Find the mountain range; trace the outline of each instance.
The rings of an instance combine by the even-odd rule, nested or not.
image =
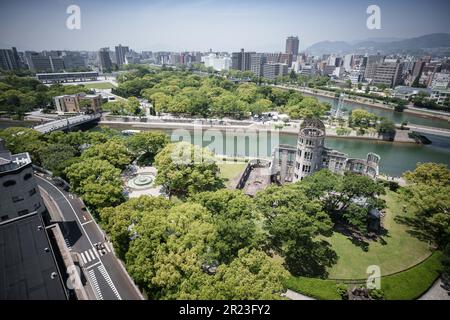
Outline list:
[[[427,54],[427,53],[439,56],[450,55],[450,33],[435,33],[412,38],[405,39],[381,38],[375,38],[351,42],[339,41],[324,41],[316,43],[306,49],[306,52],[314,55],[331,54],[337,54],[356,53],[363,54],[367,53],[371,54],[375,53],[386,54],[400,53],[407,54]]]

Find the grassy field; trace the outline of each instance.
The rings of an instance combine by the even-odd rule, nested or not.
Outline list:
[[[109,82],[99,82],[97,83],[86,83],[83,85],[87,88],[92,89],[108,89],[115,88],[115,86]]]
[[[227,186],[231,186],[232,180],[242,173],[242,172],[245,168],[247,164],[248,163],[242,162],[238,162],[234,163],[228,163],[218,164],[220,171],[220,177],[224,179],[225,183]]]
[[[420,241],[407,232],[408,227],[398,223],[394,220],[396,216],[402,212],[403,204],[396,193],[389,191],[385,197],[388,207],[386,216],[384,218],[384,226],[388,233],[375,242],[370,241],[367,252],[351,242],[349,238],[339,233],[335,232],[328,240],[339,257],[337,264],[329,269],[329,278],[338,279],[356,279],[367,278],[366,270],[369,265],[378,265],[381,269],[382,275],[386,275],[401,271],[419,263],[428,257],[431,253],[428,244]]]
[[[441,261],[442,257],[442,252],[436,251],[427,259],[416,266],[403,272],[381,278],[381,288],[385,294],[385,299],[390,300],[410,300],[417,299],[429,289],[438,277],[442,269]],[[326,280],[311,278],[291,276],[285,283],[287,288],[314,298],[324,300],[340,300],[341,298],[338,294],[336,288],[337,281],[333,280]]]
[[[286,281],[285,284],[286,287],[292,290],[303,294],[310,297],[321,300],[341,300],[341,296],[337,293],[336,286],[336,281],[332,280],[326,280],[313,278],[299,277],[290,276]]]

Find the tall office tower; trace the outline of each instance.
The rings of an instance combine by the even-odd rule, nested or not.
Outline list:
[[[346,72],[350,72],[351,68],[352,70],[354,59],[353,61],[353,56],[352,54],[348,54],[344,56],[343,65],[344,68]]]
[[[66,70],[84,68],[86,67],[86,59],[78,52],[70,51],[66,51],[62,57],[64,62],[64,66]]]
[[[336,57],[335,60],[334,66],[337,67],[341,67],[343,62],[343,59],[340,57]]]
[[[116,64],[119,66],[126,64],[126,58],[125,60],[126,55],[129,51],[129,47],[127,46],[123,46],[119,44],[119,45],[115,47]]]
[[[299,40],[298,36],[289,36],[286,40],[286,48],[285,53],[294,55],[294,56],[298,55],[299,47]]]
[[[59,72],[64,70],[64,63],[62,58],[60,57],[55,57],[50,55],[46,56],[38,54],[32,54],[30,57],[31,62],[31,66],[30,69],[37,72]]]
[[[98,53],[99,61],[99,66],[102,72],[110,72],[112,69],[112,62],[109,53],[109,48],[107,47],[103,48],[101,48]]]
[[[373,79],[375,75],[377,66],[383,62],[384,57],[382,55],[376,54],[378,55],[372,55],[367,57],[366,67],[364,75],[365,80],[366,79]]]
[[[420,60],[415,62],[414,65],[412,72],[412,80],[414,81],[418,75],[419,76],[421,74],[426,63],[424,60],[420,59]]]
[[[267,60],[267,59],[263,54],[257,53],[258,54],[253,54],[251,57],[251,64],[250,69],[255,75],[259,77],[263,75],[263,65],[266,64]]]
[[[20,67],[20,60],[16,50],[17,49],[13,47],[12,49],[0,49],[0,69],[9,70],[18,70]]]
[[[244,49],[241,49],[241,51],[232,53],[232,69],[243,71],[247,71],[251,70],[251,56],[256,53],[254,52],[244,52]]]
[[[262,67],[262,76],[267,79],[273,80],[280,76],[284,76],[288,74],[288,68],[286,64],[279,63],[276,63],[272,64],[263,64]]]
[[[403,64],[396,59],[385,59],[384,62],[380,63],[376,68],[375,74],[373,78],[373,84],[383,84],[387,86],[392,88],[401,82],[402,78],[401,77]]]
[[[291,67],[292,66],[293,56],[291,53],[281,53],[279,59],[279,63],[281,63],[285,64],[289,67]]]

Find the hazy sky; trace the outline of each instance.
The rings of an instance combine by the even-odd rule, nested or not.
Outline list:
[[[450,1],[446,0],[307,0],[164,0],[110,0],[106,1],[94,0],[0,0],[0,48],[12,46],[17,46],[19,50],[66,49],[97,50],[101,47],[119,44],[127,45],[136,50],[197,50],[232,51],[244,48],[249,51],[283,51],[286,35],[298,35],[300,39],[300,51],[316,42],[326,40],[343,40],[348,41],[378,37],[412,37],[435,32],[450,32]],[[381,30],[369,30],[366,26],[367,15],[366,10],[369,4],[379,5],[381,9]],[[67,7],[72,4],[78,5],[81,10],[81,30],[66,29]]]

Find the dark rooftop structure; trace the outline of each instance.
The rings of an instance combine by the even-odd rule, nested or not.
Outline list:
[[[41,216],[37,213],[30,213],[28,215],[0,223],[0,300],[66,300],[67,296],[46,230]]]

